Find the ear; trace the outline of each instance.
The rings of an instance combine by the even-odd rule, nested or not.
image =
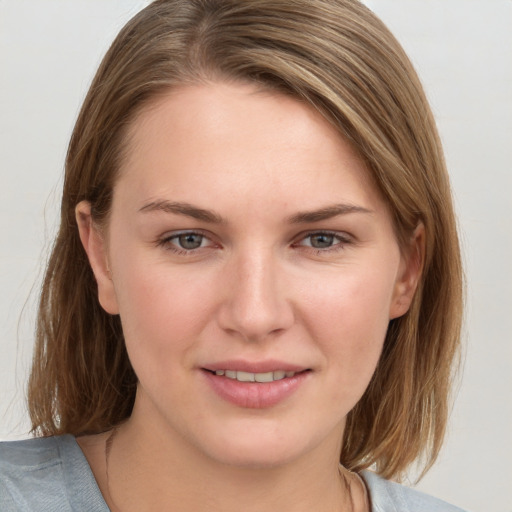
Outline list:
[[[98,286],[98,298],[101,305],[107,313],[114,315],[119,313],[118,305],[111,273],[109,267],[107,247],[105,240],[99,229],[94,223],[91,216],[91,204],[87,201],[82,201],[75,207],[75,215],[82,244],[86,252]]]
[[[395,285],[390,311],[390,319],[398,318],[406,313],[409,309],[422,274],[425,254],[425,229],[423,223],[420,222],[414,231],[408,246],[404,248],[403,247],[399,272]]]

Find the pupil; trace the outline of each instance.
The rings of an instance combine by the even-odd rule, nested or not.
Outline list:
[[[201,246],[202,240],[202,235],[194,234],[184,234],[179,236],[179,243],[182,248],[187,249],[195,249]]]
[[[332,246],[334,235],[324,234],[320,234],[316,235],[312,235],[311,238],[311,243],[312,247],[317,248],[324,248]]]

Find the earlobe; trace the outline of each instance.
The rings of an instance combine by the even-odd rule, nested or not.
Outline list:
[[[103,236],[98,227],[94,225],[91,214],[91,204],[87,201],[83,201],[78,203],[75,209],[75,215],[81,241],[94,274],[98,287],[98,298],[101,305],[107,313],[114,315],[119,313],[115,290],[108,261],[107,247]]]
[[[390,319],[398,318],[403,315],[408,311],[421,278],[424,263],[425,251],[425,229],[423,223],[420,222],[414,231],[410,241],[410,245],[402,251],[400,270],[395,286],[390,312]]]

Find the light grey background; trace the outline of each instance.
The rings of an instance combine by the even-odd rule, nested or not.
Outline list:
[[[462,235],[468,283],[467,319],[465,328],[466,363],[445,446],[436,465],[417,487],[475,512],[511,512],[512,477],[512,251],[512,0],[365,0],[368,5],[387,23],[410,55],[421,76],[437,118],[452,179]],[[24,403],[25,383],[31,356],[37,291],[51,237],[55,230],[63,164],[68,139],[81,102],[100,58],[123,23],[147,2],[139,0],[0,0],[0,439],[24,438],[29,427]]]

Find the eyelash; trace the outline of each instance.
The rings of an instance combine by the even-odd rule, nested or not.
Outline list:
[[[311,231],[300,235],[292,245],[294,247],[300,247],[308,251],[312,251],[317,255],[323,255],[340,251],[353,242],[350,236],[338,232],[328,231]],[[174,234],[170,236],[166,236],[158,240],[156,245],[172,252],[178,255],[188,256],[197,253],[200,249],[204,249],[208,247],[200,247],[192,249],[187,249],[180,247],[172,242],[183,236],[197,236],[202,237],[201,244],[205,240],[210,240],[211,244],[215,245],[206,234],[200,231],[182,231]],[[301,245],[302,242],[314,236],[322,236],[333,237],[333,245],[323,248],[316,248],[310,245]]]

